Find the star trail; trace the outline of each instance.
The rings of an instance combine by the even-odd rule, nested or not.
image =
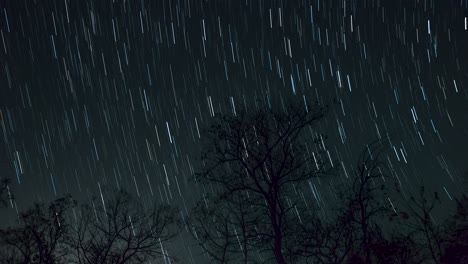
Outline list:
[[[390,142],[384,162],[391,167],[404,194],[416,192],[422,183],[439,193],[443,204],[453,207],[453,199],[465,193],[468,173],[468,57],[467,0],[180,0],[0,0],[0,178],[11,178],[10,188],[15,194],[15,200],[1,212],[2,224],[14,223],[18,212],[30,207],[34,202],[47,202],[69,193],[77,200],[98,196],[106,209],[103,188],[124,188],[146,203],[154,202],[178,206],[180,215],[186,217],[205,189],[190,179],[200,167],[200,153],[205,130],[217,116],[252,112],[262,107],[275,109],[292,99],[309,112],[318,104],[331,106],[319,128],[329,139],[321,141],[331,165],[339,169],[339,174],[333,182],[314,180],[310,184],[310,202],[332,194],[329,185],[347,181],[360,151],[371,141],[385,138]],[[187,238],[179,238],[181,256],[187,264],[195,250]],[[400,209],[389,196],[387,202],[395,212]],[[442,208],[437,212],[437,218],[450,214]],[[334,202],[323,200],[322,206],[331,206]]]

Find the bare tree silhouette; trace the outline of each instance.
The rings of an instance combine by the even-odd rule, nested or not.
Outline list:
[[[340,189],[339,196],[341,200],[335,214],[325,221],[318,219],[305,225],[300,239],[303,243],[303,247],[297,252],[305,258],[307,263],[423,263],[420,252],[412,239],[397,232],[389,232],[390,227],[399,225],[392,219],[405,217],[402,211],[402,217],[397,213],[389,197],[391,192],[390,186],[394,184],[392,177],[390,177],[391,171],[382,160],[385,153],[386,145],[385,140],[378,140],[365,147],[359,157],[357,165],[352,174],[351,184],[344,184]]]
[[[57,199],[47,207],[42,204],[36,204],[30,209],[20,214],[16,225],[0,231],[0,263],[58,263],[64,260],[68,253],[64,243],[65,234],[69,231],[65,216],[67,211],[74,205],[74,201],[69,196]]]
[[[386,144],[383,139],[372,143],[363,150],[354,169],[343,182],[334,208],[319,208],[328,214],[318,214],[307,188],[314,178],[330,174],[335,166],[324,141],[325,137],[314,130],[324,113],[324,107],[312,112],[289,106],[280,112],[265,110],[232,116],[220,115],[205,134],[205,147],[202,157],[202,167],[193,179],[203,188],[202,198],[193,208],[185,224],[202,251],[214,263],[286,263],[381,264],[468,263],[468,199],[465,195],[457,201],[458,208],[449,222],[435,223],[433,212],[440,200],[437,192],[429,196],[423,186],[416,195],[406,199],[396,209],[391,199],[394,184],[396,193],[401,193],[394,176],[395,171],[384,160]],[[0,231],[0,263],[86,263],[145,263],[162,258],[169,263],[178,258],[169,255],[167,248],[179,233],[181,225],[177,210],[170,206],[145,206],[143,202],[122,190],[105,194],[78,207],[70,196],[57,199],[48,205],[36,204],[30,209],[19,214],[17,224]],[[12,200],[9,180],[3,180],[0,186],[0,206],[7,206]]]
[[[353,242],[351,234],[352,234],[351,226],[349,224],[340,222],[345,219],[341,217],[329,222],[324,221],[318,218],[311,218],[301,226],[304,228],[297,233],[297,238],[301,245],[299,245],[293,254],[304,260],[305,263],[325,263],[329,264],[334,263],[344,263],[352,249]]]
[[[247,196],[240,192],[229,196],[209,196],[204,198],[203,202],[199,202],[193,209],[191,216],[188,220],[190,233],[192,234],[198,244],[214,263],[248,263],[257,262],[259,258],[252,249],[254,249],[256,240],[254,227],[256,222],[254,207],[249,204],[246,200]]]
[[[362,151],[352,175],[351,184],[346,184],[340,188],[339,196],[342,202],[334,216],[326,222],[318,220],[307,226],[303,232],[304,240],[302,253],[309,263],[381,263],[381,257],[389,255],[381,253],[382,248],[389,248],[389,242],[385,239],[381,229],[381,219],[393,212],[388,203],[383,203],[387,200],[385,184],[390,182],[386,165],[380,156],[384,153],[385,144],[381,139],[369,145]]]
[[[293,260],[297,246],[295,237],[306,219],[307,204],[304,200],[303,190],[310,179],[324,175],[327,171],[329,153],[325,147],[324,136],[314,130],[319,120],[323,117],[325,108],[319,106],[313,112],[291,106],[278,111],[268,110],[260,110],[250,114],[244,113],[234,116],[221,115],[217,117],[215,123],[205,132],[206,140],[202,161],[204,165],[200,173],[196,173],[196,180],[212,187],[208,195],[223,198],[219,204],[206,202],[207,220],[211,216],[217,224],[213,225],[214,230],[207,229],[202,218],[191,223],[204,250],[211,255],[214,247],[218,247],[221,251],[231,249],[226,244],[232,245],[233,235],[238,246],[245,256],[250,245],[255,244],[255,248],[259,250],[258,257],[266,261],[273,259],[278,263],[285,263]],[[213,243],[213,237],[224,229],[223,244],[219,247]],[[232,219],[231,215],[234,215],[235,223],[225,219]],[[217,252],[215,259],[220,258]]]
[[[70,256],[70,263],[145,263],[156,258],[170,258],[164,244],[173,239],[179,232],[179,222],[177,216],[177,210],[169,206],[154,206],[150,208],[144,208],[141,202],[122,189],[112,194],[109,200],[93,201],[89,204],[84,204],[80,209],[77,224],[72,226],[66,242],[71,249]]]
[[[426,261],[430,261],[434,263],[441,263],[441,259],[443,252],[443,245],[446,239],[446,226],[442,223],[436,223],[433,217],[433,211],[436,205],[440,203],[439,195],[436,191],[429,199],[426,193],[425,187],[421,186],[417,195],[418,196],[410,196],[410,198],[402,204],[407,211],[409,220],[404,222],[402,226],[406,226],[408,229],[408,235],[415,243],[414,248],[419,248],[420,251],[423,257]]]
[[[351,188],[351,193],[346,200],[345,205],[343,224],[348,224],[353,227],[347,230],[354,230],[352,235],[354,242],[354,247],[353,251],[354,257],[352,261],[356,262],[358,259],[364,263],[373,263],[372,258],[376,256],[373,252],[373,245],[378,241],[382,239],[381,229],[377,220],[391,213],[390,203],[384,204],[382,197],[386,197],[386,182],[388,177],[386,164],[382,162],[381,156],[384,152],[383,141],[378,140],[366,147],[361,154],[356,168],[354,172],[354,179]]]

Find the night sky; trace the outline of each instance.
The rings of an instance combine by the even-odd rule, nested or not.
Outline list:
[[[188,179],[198,167],[202,133],[215,114],[252,111],[262,106],[274,108],[294,98],[299,102],[330,104],[330,109],[321,125],[324,134],[328,134],[328,148],[337,165],[349,170],[355,165],[358,153],[371,141],[388,136],[391,141],[386,159],[393,166],[403,190],[410,193],[423,183],[441,194],[442,201],[448,204],[467,189],[468,161],[468,0],[207,0],[61,0],[53,1],[31,0],[0,0],[0,177],[11,177],[17,198],[15,207],[1,212],[11,224],[17,212],[26,209],[34,202],[47,201],[68,193],[79,199],[95,195],[105,188],[125,188],[145,201],[168,203],[179,206],[184,215],[193,206],[201,189]],[[328,192],[329,188],[316,183],[319,192]]]

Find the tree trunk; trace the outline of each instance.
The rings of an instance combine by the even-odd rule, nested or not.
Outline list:
[[[286,262],[283,255],[282,250],[281,235],[278,236],[277,237],[275,233],[274,248],[274,252],[275,258],[278,264],[285,264]]]
[[[282,250],[282,235],[281,224],[282,220],[281,216],[277,216],[277,205],[276,201],[270,205],[271,211],[271,221],[273,232],[274,245],[273,252],[276,260],[278,264],[284,264],[286,263]],[[276,195],[273,196],[276,197]]]
[[[274,242],[274,246],[273,251],[276,260],[278,264],[284,264],[286,263],[282,250],[282,234],[279,222],[282,222],[276,218],[276,210],[273,210],[272,219],[273,236]]]

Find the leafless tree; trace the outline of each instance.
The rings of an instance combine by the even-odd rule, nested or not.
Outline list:
[[[381,156],[384,154],[385,144],[383,140],[378,140],[367,146],[362,152],[359,158],[357,166],[354,172],[354,177],[350,192],[344,204],[345,208],[344,220],[343,223],[351,225],[355,231],[352,235],[354,238],[353,249],[354,259],[359,258],[365,263],[373,263],[373,245],[377,239],[381,239],[381,226],[376,220],[391,213],[390,204],[386,196],[386,181],[389,181],[387,167]]]
[[[250,263],[259,261],[260,256],[256,255],[255,244],[256,240],[254,226],[255,228],[256,219],[254,209],[246,200],[248,197],[240,192],[230,196],[207,196],[194,207],[190,217],[188,220],[190,232],[196,240],[198,244],[214,263]]]
[[[351,236],[353,231],[350,225],[342,222],[345,218],[338,217],[329,222],[324,221],[319,218],[311,218],[306,223],[302,225],[303,229],[297,232],[297,238],[301,245],[292,253],[301,257],[298,259],[303,259],[305,263],[321,263],[325,264],[340,263],[344,263],[352,249],[353,237]]]
[[[391,167],[383,161],[387,147],[386,140],[378,140],[366,147],[361,154],[354,174],[355,178],[351,191],[344,205],[344,219],[343,224],[349,224],[353,233],[347,237],[352,237],[352,251],[347,258],[347,263],[363,263],[367,264],[374,263],[412,263],[416,264],[427,263],[428,259],[424,255],[424,250],[417,242],[414,229],[406,228],[411,222],[410,216],[413,212],[414,207],[406,208],[397,208],[395,195],[401,192],[400,187],[396,180]],[[427,209],[425,202],[419,203],[413,198],[414,205],[420,206]]]
[[[336,207],[327,219],[315,219],[307,224],[301,233],[303,245],[298,252],[310,263],[381,263],[382,257],[388,255],[389,251],[381,255],[382,248],[390,248],[391,241],[387,240],[381,230],[382,223],[381,219],[392,213],[388,200],[386,184],[391,184],[386,164],[382,162],[382,158],[386,144],[384,139],[372,143],[364,149],[358,159],[357,165],[350,175],[350,179],[337,189],[339,198],[336,203]]]
[[[399,217],[390,198],[393,190],[388,186],[393,186],[395,182],[390,176],[391,172],[383,158],[387,144],[385,139],[381,139],[370,144],[362,151],[355,168],[350,178],[351,184],[345,181],[338,192],[340,199],[336,202],[337,206],[328,219],[318,219],[306,226],[302,233],[303,246],[299,251],[309,263],[421,263],[419,251],[413,249],[414,241],[396,232],[390,232],[393,222],[389,219]]]
[[[69,195],[58,199],[53,202],[47,207],[42,204],[36,204],[30,209],[20,214],[15,226],[0,231],[0,263],[43,263],[45,264],[60,263],[64,260],[68,253],[63,243],[65,235],[68,231],[68,226],[66,220],[66,212],[73,206],[74,202]]]
[[[108,199],[93,200],[90,204],[85,204],[80,208],[77,224],[73,225],[67,239],[67,243],[71,249],[70,263],[86,263],[90,264],[105,263],[146,263],[150,260],[156,259],[161,257],[166,259],[170,257],[165,247],[178,233],[179,227],[177,210],[169,206],[154,206],[150,208],[144,208],[142,203],[125,191],[119,190]]]
[[[443,245],[446,239],[446,226],[444,222],[437,223],[433,217],[434,209],[440,202],[439,196],[437,192],[434,192],[433,195],[428,198],[424,186],[421,186],[417,196],[412,196],[401,204],[403,208],[405,208],[409,215],[409,220],[403,224],[408,228],[408,234],[415,243],[415,247],[421,248],[422,253],[425,257],[426,261],[436,263],[441,263],[441,259],[443,252]]]
[[[297,246],[295,238],[300,227],[307,220],[302,213],[308,209],[304,197],[304,190],[308,180],[325,174],[328,170],[328,161],[330,157],[324,142],[324,137],[315,130],[317,124],[324,115],[325,109],[318,107],[312,111],[295,107],[286,107],[282,111],[260,110],[253,113],[243,113],[233,116],[222,115],[217,117],[214,123],[205,133],[205,147],[202,159],[204,166],[196,176],[196,180],[212,188],[206,192],[211,195],[224,197],[222,202],[230,205],[207,205],[208,210],[215,218],[222,219],[216,227],[231,232],[225,238],[230,238],[233,232],[245,230],[249,233],[237,242],[239,249],[243,243],[254,244],[260,256],[265,256],[264,262],[273,260],[277,263],[286,263],[293,254]],[[229,221],[224,220],[232,214],[238,217],[237,211],[231,210],[229,215],[220,211],[236,207],[239,197],[246,209],[244,217],[247,222],[237,221],[236,226],[230,227]],[[211,236],[221,230],[204,230],[200,225],[197,231],[199,237]],[[205,251],[211,240],[200,240]],[[243,250],[249,248],[244,246]]]

